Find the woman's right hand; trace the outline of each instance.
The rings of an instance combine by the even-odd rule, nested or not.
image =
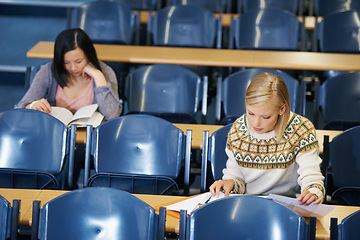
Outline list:
[[[30,105],[31,105],[31,109],[41,111],[50,114],[52,110],[52,109],[48,101],[44,98],[41,99],[33,102],[25,106],[26,109],[30,109]]]
[[[216,181],[211,185],[209,189],[211,194],[214,196],[218,197],[220,192],[220,191],[224,191],[225,195],[225,197],[229,196],[230,192],[233,190],[235,183],[236,182],[232,179],[227,179],[225,180],[220,180]]]

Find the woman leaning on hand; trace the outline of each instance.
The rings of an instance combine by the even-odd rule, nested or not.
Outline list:
[[[24,108],[42,111],[47,113],[51,113],[51,106],[57,106],[66,108],[74,113],[79,109],[84,106],[96,103],[99,105],[99,110],[107,120],[117,117],[121,114],[122,109],[122,105],[119,100],[117,81],[114,71],[104,63],[99,61],[94,47],[92,42],[88,36],[83,30],[77,28],[62,31],[57,37],[55,43],[53,61],[42,66],[36,75],[29,89],[15,108]]]

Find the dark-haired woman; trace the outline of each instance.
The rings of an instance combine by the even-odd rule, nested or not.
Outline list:
[[[107,120],[117,117],[121,114],[122,108],[118,95],[117,80],[114,71],[104,63],[99,61],[92,42],[86,33],[82,30],[77,28],[62,31],[56,38],[54,50],[54,57],[53,61],[42,66],[36,75],[31,86],[22,99],[14,108],[24,108],[42,111],[47,113],[51,113],[51,106],[65,107],[74,113],[80,108],[90,104],[97,103],[101,112]]]

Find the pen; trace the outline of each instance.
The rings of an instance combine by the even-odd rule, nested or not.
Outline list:
[[[209,202],[211,200],[212,196],[211,194],[210,197],[203,203],[205,204]]]
[[[194,209],[191,211],[194,211],[200,207],[206,204],[211,200],[212,196],[211,194],[210,197],[203,203],[198,203]]]

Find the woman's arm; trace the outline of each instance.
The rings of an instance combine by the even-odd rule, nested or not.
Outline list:
[[[102,74],[106,81],[105,86],[103,79],[99,78],[95,79],[94,77],[94,82],[96,86],[94,90],[95,100],[99,107],[100,112],[104,115],[106,120],[109,120],[116,117],[120,116],[122,109],[122,105],[120,102],[118,94],[118,88],[116,76],[114,72],[110,67],[105,64],[101,62]]]
[[[20,102],[15,105],[14,108],[29,108],[29,105],[33,102],[41,99],[46,97],[48,93],[50,87],[51,69],[50,71],[51,66],[51,62],[41,67],[37,74],[36,74],[30,87],[23,97],[20,101]]]
[[[324,179],[320,169],[321,159],[318,154],[319,152],[318,148],[304,152],[300,153],[296,156],[296,161],[299,167],[298,170],[298,183],[301,188],[301,194],[299,199],[302,203],[307,205],[311,203],[311,202],[320,203],[324,200],[325,194],[325,190],[323,181]],[[313,195],[314,199],[310,199]]]

